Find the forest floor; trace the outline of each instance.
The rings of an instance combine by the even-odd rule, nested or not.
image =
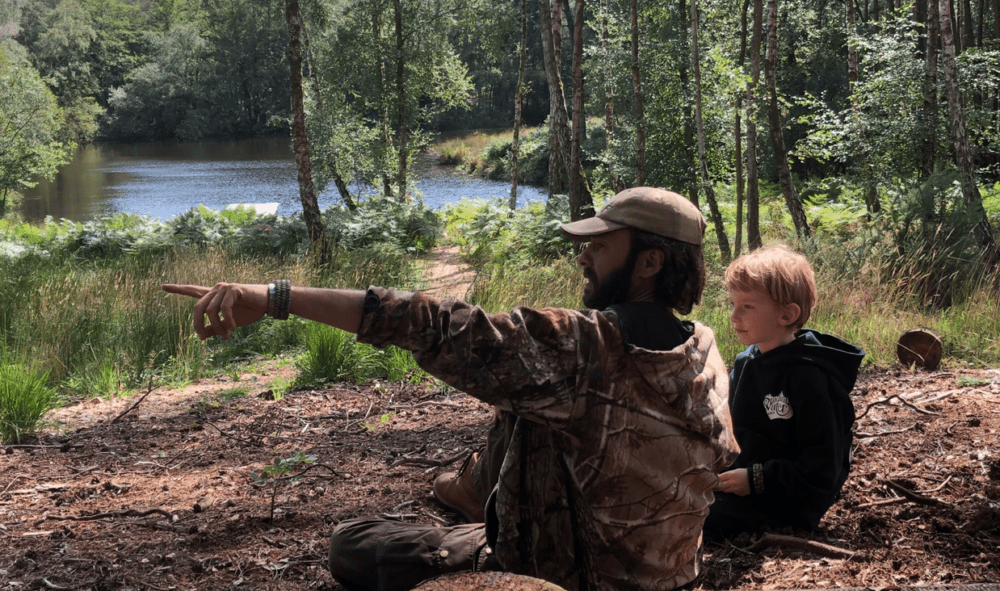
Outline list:
[[[325,568],[329,534],[340,519],[383,514],[425,524],[455,524],[459,517],[434,503],[430,484],[439,473],[457,469],[465,455],[483,441],[491,416],[490,407],[464,394],[432,383],[347,386],[295,392],[275,401],[266,384],[295,370],[262,361],[255,372],[195,382],[182,389],[154,389],[129,398],[83,400],[48,413],[44,433],[30,445],[0,447],[0,590],[43,589],[90,590],[341,589]],[[841,498],[825,517],[818,532],[793,538],[745,536],[723,546],[707,546],[696,590],[747,590],[861,587],[881,591],[913,586],[1000,582],[1000,370],[948,370],[917,373],[897,368],[867,368],[852,395],[858,414],[853,470]],[[289,466],[297,478],[259,486],[251,475],[299,452],[316,457],[315,463]],[[444,273],[460,283],[469,279],[460,268]]]

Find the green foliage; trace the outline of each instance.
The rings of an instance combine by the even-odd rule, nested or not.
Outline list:
[[[271,491],[270,513],[269,520],[274,520],[274,505],[276,493],[279,486],[287,482],[292,484],[298,479],[298,475],[290,475],[291,471],[303,465],[313,464],[317,458],[313,455],[307,455],[300,451],[296,451],[293,455],[285,459],[275,457],[273,463],[263,468],[259,473],[251,472],[251,477],[256,485],[269,487]]]
[[[365,383],[371,379],[380,378],[392,381],[400,381],[410,376],[423,374],[409,352],[393,347],[378,349],[369,345],[357,343],[354,335],[323,324],[311,323],[306,330],[305,351],[297,364],[300,373],[295,383],[301,387],[314,387],[329,383],[344,381],[356,383]]]
[[[0,361],[0,441],[7,443],[18,443],[25,437],[34,433],[43,415],[55,405],[55,390],[48,385],[49,375],[28,370],[23,366],[11,362],[5,356]]]
[[[10,191],[35,186],[37,177],[51,178],[55,174],[57,167],[67,162],[71,146],[57,140],[63,121],[62,112],[36,70],[28,63],[23,50],[13,39],[0,40],[0,218],[6,213],[7,198]]]

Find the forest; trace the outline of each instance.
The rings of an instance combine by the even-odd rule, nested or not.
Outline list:
[[[1000,148],[1000,4],[997,0],[863,0],[846,2],[769,0],[679,0],[672,2],[597,0],[484,1],[476,0],[7,0],[0,9],[2,99],[0,103],[0,199],[56,169],[76,143],[95,141],[186,141],[289,133],[295,122],[290,105],[301,104],[311,160],[310,177],[320,188],[334,181],[350,206],[346,181],[363,180],[389,197],[408,194],[408,163],[442,130],[514,128],[513,142],[498,153],[509,165],[517,162],[518,125],[547,125],[548,194],[568,194],[573,218],[589,215],[595,201],[623,187],[640,184],[670,187],[707,206],[722,259],[760,242],[761,198],[779,196],[799,238],[807,238],[821,220],[806,217],[810,204],[835,204],[867,219],[890,218],[897,234],[975,235],[977,245],[993,252]],[[301,60],[290,70],[291,47]]]

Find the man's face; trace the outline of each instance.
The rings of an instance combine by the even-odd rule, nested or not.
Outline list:
[[[586,307],[601,310],[611,305],[628,301],[630,296],[635,259],[629,256],[631,248],[631,231],[625,228],[590,237],[577,259],[583,270],[586,281],[583,294],[583,302]]]

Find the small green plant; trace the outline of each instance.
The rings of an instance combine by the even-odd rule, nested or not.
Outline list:
[[[55,406],[55,390],[48,386],[49,373],[32,372],[21,366],[0,360],[0,439],[5,443],[19,443],[23,437],[34,433],[43,415]]]
[[[220,402],[227,402],[234,399],[247,397],[249,391],[244,387],[235,387],[219,391],[216,395],[216,400]]]
[[[272,464],[265,467],[259,473],[251,472],[251,476],[256,485],[269,487],[271,491],[270,511],[269,520],[273,522],[275,498],[278,487],[287,482],[295,482],[301,474],[290,474],[292,470],[302,465],[313,464],[317,458],[313,455],[307,455],[302,452],[298,451],[286,459],[275,457]]]
[[[371,433],[377,430],[380,425],[388,425],[395,417],[394,411],[389,413],[383,413],[378,419],[368,422],[363,422],[359,424],[365,431]]]
[[[995,380],[983,378],[976,376],[961,375],[956,378],[956,385],[961,388],[970,387],[977,387],[991,384]]]

